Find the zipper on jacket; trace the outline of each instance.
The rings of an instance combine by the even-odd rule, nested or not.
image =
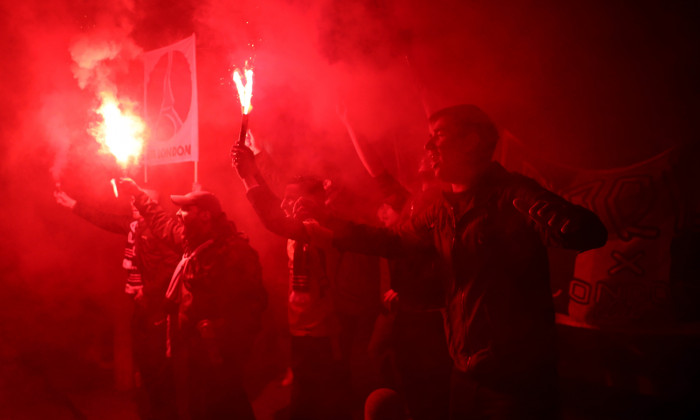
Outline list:
[[[457,226],[456,219],[455,215],[454,206],[449,205],[449,215],[451,219],[453,231],[452,232],[452,242],[450,252],[452,262],[453,267],[455,262],[454,248],[455,250],[457,232],[456,231],[456,224]],[[464,312],[465,291],[460,285],[460,307],[462,312]]]
[[[452,244],[450,252],[451,252],[454,261],[454,257],[453,252],[455,247],[456,241],[456,221],[454,207],[450,205],[449,208],[450,211],[449,214],[451,218],[452,226],[453,229],[452,234]]]

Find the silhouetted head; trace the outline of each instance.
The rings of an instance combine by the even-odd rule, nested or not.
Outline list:
[[[491,119],[478,107],[474,105],[457,105],[440,110],[431,115],[429,119],[430,138],[425,147],[430,157],[431,164],[436,176],[441,180],[450,183],[458,183],[463,181],[466,173],[480,170],[490,162],[499,137],[497,129]]]
[[[384,198],[382,203],[377,210],[377,216],[383,224],[387,227],[393,226],[399,222],[401,214],[404,208],[408,203],[409,197],[402,192],[396,192]]]
[[[203,238],[212,236],[213,230],[225,216],[223,212],[219,201],[214,194],[206,191],[195,191],[184,195],[171,195],[171,199],[173,203],[180,207],[177,213],[177,217],[184,227],[183,234],[188,241],[198,242]]]
[[[284,193],[280,207],[285,213],[286,217],[292,217],[294,204],[301,197],[312,200],[320,205],[324,205],[325,197],[325,191],[322,179],[311,176],[298,176],[289,181],[285,188]]]
[[[407,420],[407,416],[400,397],[396,391],[388,388],[381,388],[373,391],[366,399],[365,403],[364,420]]]

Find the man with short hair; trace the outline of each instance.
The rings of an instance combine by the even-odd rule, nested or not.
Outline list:
[[[159,205],[151,199],[130,179],[121,179],[119,187],[136,198],[134,203],[154,233],[183,255],[171,279],[166,295],[171,308],[169,312],[169,351],[174,363],[178,396],[178,410],[181,416],[196,419],[226,418],[254,419],[253,411],[243,388],[241,369],[260,326],[261,315],[266,305],[266,293],[262,283],[261,267],[257,253],[222,210],[218,199],[211,192],[199,191],[170,197],[179,208],[176,220],[167,217]]]
[[[436,268],[447,283],[445,325],[449,348],[454,364],[451,388],[450,416],[454,419],[496,418],[503,419],[555,418],[557,413],[554,311],[550,292],[548,259],[545,244],[583,251],[601,246],[607,241],[607,231],[596,215],[582,207],[574,205],[542,187],[530,178],[509,172],[491,159],[498,139],[498,133],[491,119],[475,105],[458,105],[437,111],[429,119],[431,136],[426,146],[436,177],[450,185],[452,189],[406,223],[393,230],[362,225],[334,219],[310,203],[297,203],[298,210],[312,215],[332,230],[333,243],[341,249],[389,257],[399,257],[420,247],[428,247],[438,253],[440,264]]]

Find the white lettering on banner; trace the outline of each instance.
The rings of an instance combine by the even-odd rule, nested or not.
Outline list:
[[[627,319],[635,319],[645,314],[651,306],[668,304],[671,291],[669,282],[665,279],[658,281],[644,281],[636,283],[624,283],[618,282],[611,278],[594,282],[575,278],[570,282],[569,295],[572,300],[582,305],[592,305],[592,310],[586,315],[591,316],[593,320],[602,318],[610,320]]]
[[[172,157],[176,157],[191,156],[191,145],[187,144],[188,145],[183,145],[168,147],[161,148],[156,150],[156,155],[157,159],[160,159]]]

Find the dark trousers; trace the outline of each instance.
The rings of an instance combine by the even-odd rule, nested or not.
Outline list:
[[[346,409],[340,402],[343,398],[344,387],[339,362],[334,356],[331,339],[327,337],[291,336],[291,366],[293,374],[293,380],[291,393],[290,420],[322,420],[343,418],[346,414]]]
[[[442,315],[439,311],[427,312],[400,312],[396,316],[393,327],[393,345],[399,382],[399,389],[414,420],[439,420],[448,418],[450,379],[452,363],[446,344]]]
[[[178,393],[178,410],[180,417],[192,420],[224,419],[255,420],[254,412],[244,389],[241,370],[235,351],[231,350],[231,346],[214,339],[205,339],[195,336],[185,338],[183,347],[173,347],[173,361],[175,381]]]
[[[362,313],[336,313],[340,325],[339,340],[341,359],[341,366],[340,379],[345,389],[343,393],[344,398],[340,403],[345,404],[355,417],[361,414],[365,399],[370,393],[379,386],[379,373],[377,364],[371,359],[368,349],[372,336],[377,314],[369,310]]]
[[[131,334],[134,363],[136,370],[135,384],[136,400],[140,418],[146,420],[169,420],[176,417],[175,400],[175,392],[173,384],[172,373],[166,355],[166,325],[165,321],[157,323],[142,310],[136,307],[131,322]]]
[[[554,378],[549,375],[545,379],[533,377],[530,382],[506,383],[487,384],[482,380],[478,380],[469,375],[457,370],[453,370],[451,382],[450,405],[450,420],[523,420],[527,419],[540,420],[553,420],[559,418],[558,407],[558,400]]]

